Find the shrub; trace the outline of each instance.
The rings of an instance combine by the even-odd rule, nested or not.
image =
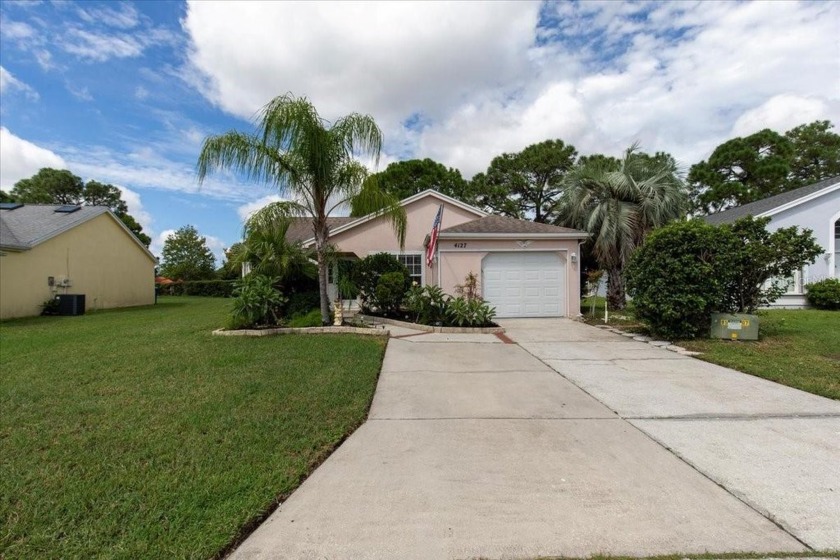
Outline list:
[[[729,225],[715,227],[698,220],[671,224],[653,232],[632,258],[627,269],[628,292],[632,297],[637,317],[645,321],[655,333],[671,338],[692,338],[708,330],[712,312],[752,312],[758,307],[775,301],[785,290],[771,279],[787,277],[807,263],[811,263],[822,250],[816,243],[810,230],[799,231],[796,227],[778,229],[771,233],[765,230],[770,218],[754,218],[749,216]]]
[[[371,303],[382,313],[389,314],[393,314],[398,312],[405,297],[409,280],[407,275],[400,271],[395,271],[383,274],[379,277]]]
[[[285,308],[284,313],[287,317],[293,317],[306,314],[313,310],[320,310],[320,295],[318,291],[308,291],[293,293],[288,296],[288,303]]]
[[[455,290],[456,294],[463,297],[469,301],[481,299],[478,276],[474,272],[470,271],[466,276],[464,284],[456,285]]]
[[[277,279],[252,273],[237,283],[230,326],[234,328],[243,328],[257,326],[267,326],[279,324],[280,312],[287,299],[273,287]]]
[[[459,297],[448,300],[445,312],[448,324],[461,327],[482,327],[491,326],[495,313],[495,308],[490,307],[487,303],[480,299],[468,299],[465,297]]]
[[[448,297],[439,286],[425,286],[413,285],[406,294],[404,301],[405,308],[414,322],[430,325],[443,324],[446,318],[445,314]]]
[[[359,292],[362,308],[369,311],[372,300],[376,297],[375,292],[381,276],[391,272],[402,272],[406,278],[410,277],[407,269],[397,258],[388,253],[378,253],[367,257],[355,263],[352,272],[352,279]]]
[[[231,297],[235,288],[236,281],[226,280],[200,280],[198,281],[181,281],[168,284],[156,284],[157,293],[163,295],[186,296],[227,297]]]
[[[626,270],[628,293],[632,296],[636,316],[647,323],[656,334],[671,338],[692,338],[709,330],[711,313],[721,309],[729,280],[727,269],[731,260],[731,238],[726,231],[697,220],[672,224],[654,231],[635,253]]]
[[[814,307],[821,309],[836,310],[840,310],[840,279],[834,278],[829,278],[817,282],[811,283],[806,286],[807,292],[806,296],[809,303]]]

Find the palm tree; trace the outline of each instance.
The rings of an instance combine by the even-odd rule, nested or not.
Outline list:
[[[638,145],[634,144],[626,151],[617,168],[611,168],[608,163],[598,160],[587,162],[572,170],[565,179],[565,190],[559,202],[561,225],[583,229],[591,234],[592,251],[599,264],[607,273],[608,283],[607,302],[614,309],[622,309],[626,304],[623,270],[634,250],[641,245],[650,231],[671,221],[685,217],[688,207],[688,194],[672,157],[652,157],[638,151]]]
[[[259,211],[250,217],[246,222],[241,250],[234,255],[232,260],[235,265],[250,264],[253,273],[279,279],[281,286],[291,279],[304,277],[313,278],[317,276],[316,268],[312,263],[313,252],[302,247],[301,243],[290,243],[285,237],[291,223],[289,219],[273,209],[269,209],[265,216]]]
[[[232,131],[205,139],[197,164],[197,172],[200,184],[210,172],[223,168],[237,171],[252,179],[274,186],[292,201],[270,205],[255,216],[257,220],[272,221],[279,216],[311,216],[317,262],[322,320],[328,325],[330,315],[327,280],[329,229],[326,218],[333,212],[352,204],[353,208],[369,213],[380,212],[389,216],[402,246],[405,236],[406,216],[397,199],[377,188],[374,182],[365,183],[367,169],[354,158],[367,155],[377,163],[382,144],[382,133],[371,116],[353,113],[332,122],[321,118],[309,100],[287,94],[274,98],[258,113],[257,130],[254,134]]]

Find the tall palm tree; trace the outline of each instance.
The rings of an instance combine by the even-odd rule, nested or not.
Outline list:
[[[565,179],[565,190],[560,202],[560,224],[590,232],[593,253],[599,264],[607,273],[608,283],[607,304],[614,309],[622,309],[626,302],[623,270],[634,250],[641,245],[650,231],[673,220],[685,218],[688,207],[687,190],[671,157],[652,157],[638,151],[638,144],[633,144],[625,153],[616,170],[601,160],[587,162],[572,170]]]
[[[375,183],[365,183],[367,169],[354,158],[368,156],[377,163],[382,144],[382,133],[371,116],[353,113],[330,123],[321,117],[308,99],[287,94],[274,98],[258,113],[256,133],[251,134],[234,131],[206,138],[198,160],[197,171],[200,184],[210,172],[223,168],[237,171],[252,179],[274,186],[293,201],[271,205],[258,214],[257,218],[269,222],[280,216],[311,216],[318,270],[322,320],[327,325],[330,315],[327,281],[329,229],[326,218],[333,212],[352,204],[353,208],[369,213],[380,212],[389,216],[402,246],[405,236],[406,216],[397,199],[377,188]]]

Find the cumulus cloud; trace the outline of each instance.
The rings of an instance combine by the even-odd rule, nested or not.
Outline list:
[[[386,132],[386,152],[404,157],[430,157],[459,168],[467,176],[484,169],[499,151],[513,151],[551,137],[574,144],[581,153],[602,152],[616,154],[638,139],[647,151],[666,150],[687,166],[703,158],[734,131],[766,126],[789,127],[788,121],[799,114],[798,123],[818,118],[840,121],[840,78],[835,37],[840,34],[840,4],[777,2],[725,3],[505,3],[422,3],[364,4],[284,3],[252,5],[190,2],[183,25],[190,38],[189,66],[184,72],[208,99],[231,114],[248,117],[270,98],[285,91],[307,95],[328,119],[356,110],[373,114]]]
[[[0,94],[10,93],[16,91],[22,92],[27,98],[33,101],[37,101],[39,99],[39,95],[32,87],[13,76],[11,72],[0,65]]]
[[[780,132],[784,132],[800,124],[824,118],[825,115],[838,112],[836,107],[834,111],[829,110],[827,100],[786,94],[775,96],[758,106],[743,113],[737,120],[732,129],[732,136],[746,136],[766,128]]]
[[[8,192],[18,180],[30,177],[43,167],[65,168],[66,164],[64,159],[52,151],[38,146],[17,136],[4,127],[0,127],[0,188]]]
[[[243,222],[247,220],[252,214],[271,203],[288,200],[276,194],[271,194],[240,206],[237,209],[237,213]]]
[[[151,231],[151,225],[153,220],[151,215],[144,207],[139,193],[126,187],[119,185],[114,185],[121,191],[121,198],[125,201],[128,208],[128,212],[144,229],[147,233]]]

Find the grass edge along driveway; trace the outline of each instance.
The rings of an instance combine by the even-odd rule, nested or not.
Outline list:
[[[180,297],[162,298],[157,306],[100,312],[79,317],[34,318],[0,323],[0,558],[210,558],[221,554],[287,495],[348,435],[364,421],[371,403],[386,343],[377,337],[341,335],[258,337],[214,337],[209,332],[223,323],[230,300]]]

